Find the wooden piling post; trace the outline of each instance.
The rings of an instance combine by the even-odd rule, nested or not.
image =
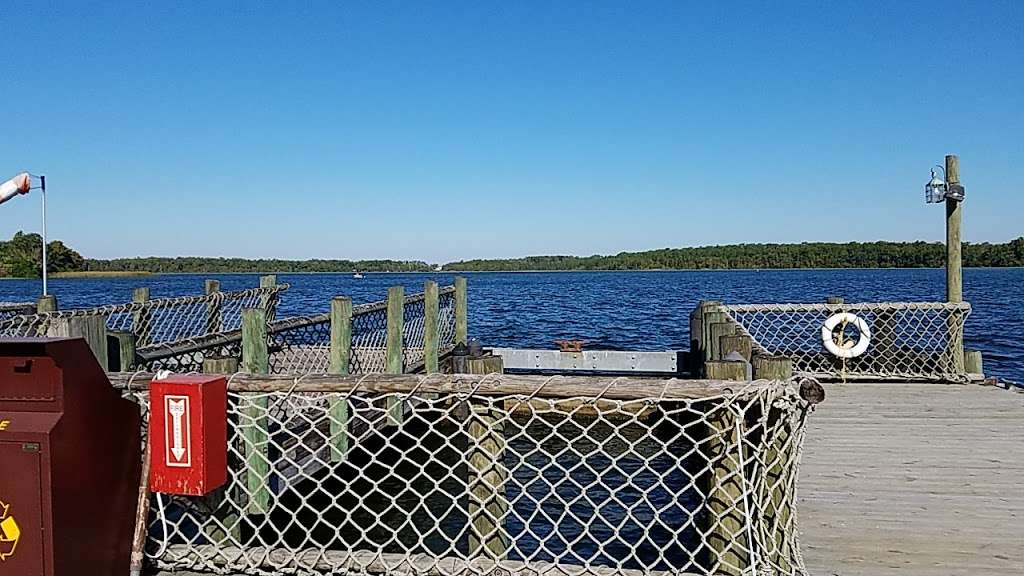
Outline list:
[[[116,371],[127,372],[133,370],[136,350],[135,337],[132,332],[126,331],[107,331],[107,338],[108,358],[107,369],[111,371]]]
[[[235,494],[228,493],[230,483],[205,497],[207,502],[218,522],[204,524],[204,532],[213,544],[237,542],[241,542],[241,525],[239,511],[245,506],[236,487]],[[230,375],[239,372],[239,359],[232,356],[209,356],[204,358],[202,368],[203,374],[213,374]],[[232,426],[237,426],[237,419],[229,415]],[[231,500],[232,505],[226,505],[224,500]]]
[[[271,302],[276,296],[265,295],[260,298],[260,304],[262,308],[268,311],[267,316],[268,322],[275,320],[276,309],[272,309]],[[264,275],[260,277],[260,288],[273,288],[277,286],[277,276],[272,274],[268,275]]]
[[[780,566],[780,573],[788,573],[791,568],[793,554],[792,523],[794,503],[787,476],[793,473],[792,454],[795,447],[792,441],[792,426],[790,422],[779,422],[784,413],[777,408],[769,408],[766,430],[772,433],[765,437],[765,459],[766,479],[761,500],[767,504],[761,516],[756,519],[761,540],[767,544],[767,553],[773,565]],[[753,372],[756,379],[787,381],[793,376],[793,366],[790,357],[759,355],[753,358]]]
[[[268,455],[269,435],[269,401],[265,394],[250,396],[243,409],[244,418],[243,439],[245,448],[246,470],[246,487],[250,498],[247,513],[252,514],[265,514],[269,508],[269,491],[267,487],[270,471]],[[242,371],[254,374],[269,374],[269,358],[266,310],[262,309],[242,309]]]
[[[840,297],[832,296],[826,297],[826,303],[832,305],[837,305],[844,304],[844,298]]]
[[[484,556],[493,560],[503,560],[511,543],[504,527],[504,521],[509,509],[505,490],[508,474],[503,459],[506,446],[505,433],[505,421],[508,415],[504,410],[504,400],[472,399],[467,431],[469,438],[469,500],[468,511],[471,528],[469,535],[469,556]],[[500,373],[504,370],[500,357],[487,357],[493,361],[471,362],[467,367],[467,373]]]
[[[739,360],[713,360],[705,363],[705,367],[708,379],[717,380],[727,380],[746,381],[749,379],[748,375],[749,363]]]
[[[239,360],[231,356],[210,356],[205,358],[204,357],[202,370],[204,374],[215,374],[230,375],[239,372]]]
[[[212,299],[207,305],[207,313],[206,334],[213,334],[223,331],[221,306],[222,302],[220,299]],[[204,283],[204,293],[208,296],[216,294],[220,292],[220,281],[213,279],[207,279]]]
[[[704,366],[704,362],[708,359],[706,352],[707,328],[704,317],[704,313],[715,311],[716,308],[721,305],[721,301],[709,300],[701,300],[691,314],[690,321],[690,339],[691,343],[690,354],[691,361],[690,368],[693,373],[698,376],[702,373]]]
[[[430,373],[437,373],[439,369],[439,336],[438,332],[439,312],[439,299],[438,286],[436,282],[429,280],[425,282],[424,291],[424,352],[425,372]]]
[[[56,312],[58,308],[57,298],[53,295],[44,295],[37,300],[36,307],[37,314]]]
[[[458,276],[454,278],[455,292],[455,344],[460,344],[468,345],[468,292],[467,281],[465,277]]]
[[[75,316],[60,318],[52,318],[47,329],[46,337],[55,337],[83,338],[96,358],[100,366],[106,369],[109,361],[107,339],[107,316],[95,315]]]
[[[151,321],[152,317],[151,312],[144,307],[133,313],[133,326],[132,331],[135,335],[136,339],[136,346],[140,348],[150,345],[152,329]],[[149,287],[140,287],[133,290],[132,301],[135,303],[140,303],[144,305],[149,301],[151,292]]]
[[[333,374],[345,375],[349,374],[351,358],[352,322],[353,308],[351,297],[336,297],[331,300],[330,323],[330,359],[329,372]],[[331,461],[336,463],[344,461],[349,449],[348,438],[349,406],[344,394],[335,394],[331,401],[329,409],[330,423]]]
[[[735,324],[724,320],[725,316],[724,313],[710,313],[717,317],[720,316],[724,321],[709,323],[708,342],[707,341],[708,348],[709,360],[719,360],[724,358],[721,349],[721,341],[723,337],[735,334],[736,328]]]
[[[946,289],[947,301],[953,303],[963,302],[962,277],[961,207],[961,201],[947,198],[945,202],[946,208],[946,247],[947,251],[946,264]],[[946,181],[948,186],[960,184],[959,161],[957,155],[946,155],[945,160],[945,169]]]
[[[404,370],[403,345],[404,327],[404,286],[394,286],[388,289],[387,307],[386,372],[392,374],[402,374]],[[404,418],[404,407],[396,394],[388,395],[387,407],[390,423],[401,426]]]
[[[718,323],[725,323],[727,319],[725,313],[717,310],[719,305],[715,304],[705,306],[701,314],[701,363],[717,359],[714,352],[717,348],[717,337],[725,334],[725,332],[720,333],[714,337],[711,332],[711,325]]]
[[[965,372],[973,379],[984,379],[983,361],[982,352],[978,350],[965,350],[964,355]]]
[[[750,336],[743,334],[728,334],[720,337],[719,341],[720,357],[724,359],[727,356],[732,352],[738,352],[747,362],[751,361],[753,342]]]
[[[753,357],[752,364],[753,378],[757,379],[780,380],[787,380],[793,376],[793,366],[791,358],[784,356],[778,356],[758,355]]]
[[[706,447],[710,467],[707,497],[708,518],[711,524],[707,539],[708,573],[741,576],[749,564],[749,541],[745,528],[744,515],[749,512],[746,508],[744,499],[743,472],[740,463],[740,440],[737,429],[737,408],[730,401],[722,399],[719,406],[708,411],[706,418],[709,437]],[[747,379],[747,362],[714,360],[706,363],[709,378],[743,381]]]

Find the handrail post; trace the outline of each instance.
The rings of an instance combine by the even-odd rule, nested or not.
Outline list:
[[[394,286],[388,289],[387,306],[386,372],[390,374],[402,374],[404,370],[403,345],[404,325],[404,286]],[[396,395],[388,395],[387,407],[390,423],[397,425],[402,425],[404,414],[404,407]]]
[[[207,308],[207,317],[206,334],[212,334],[217,333],[222,331],[222,313],[221,311],[222,299],[217,297],[213,297],[208,301]],[[213,279],[207,279],[204,283],[204,293],[208,296],[212,296],[220,292],[220,281]]]
[[[353,308],[351,298],[339,296],[332,299],[330,313],[330,359],[329,370],[330,374],[349,375],[351,358],[352,320]],[[337,463],[344,461],[348,450],[348,436],[349,404],[344,394],[335,394],[331,401],[329,411],[330,421],[331,461]]]
[[[132,370],[135,358],[136,346],[134,334],[128,331],[107,331],[107,337],[108,359],[107,370],[114,371],[128,372]]]
[[[152,316],[150,312],[146,307],[146,303],[150,300],[151,293],[149,287],[140,287],[133,290],[132,299],[133,303],[142,303],[142,308],[133,314],[133,326],[132,331],[136,337],[136,346],[141,348],[149,345],[150,343],[152,332],[151,320]]]
[[[461,344],[468,345],[468,299],[467,282],[466,277],[456,276],[454,280],[455,290],[455,345]]]
[[[438,338],[439,304],[438,284],[433,281],[427,280],[424,287],[424,354],[425,372],[430,373],[437,373],[439,369],[439,342]]]
[[[707,568],[709,573],[738,576],[743,572],[742,567],[749,565],[750,543],[745,533],[743,517],[751,512],[744,510],[743,472],[741,462],[742,439],[736,429],[737,417],[732,403],[720,399],[720,406],[710,409],[706,419],[709,436],[706,445],[706,456],[711,469],[708,474],[707,505],[711,524],[707,539],[708,553]],[[711,361],[706,364],[709,371],[709,377],[742,381],[747,380],[748,363],[739,361]]]
[[[57,311],[58,307],[57,299],[55,295],[44,295],[37,300],[36,309],[37,314],[41,314],[55,312]]]
[[[250,497],[248,509],[248,514],[266,514],[269,508],[269,492],[267,487],[270,471],[267,450],[270,438],[268,421],[269,403],[267,395],[257,395],[249,398],[244,404],[242,423],[246,465],[246,487]],[[269,359],[267,325],[267,317],[264,308],[242,310],[242,371],[254,374],[269,374]]]
[[[764,527],[760,531],[768,537],[768,556],[772,564],[778,566],[783,574],[791,569],[791,560],[795,546],[795,539],[789,529],[795,506],[787,475],[792,474],[794,470],[786,465],[795,449],[792,439],[793,429],[792,424],[779,422],[784,416],[779,408],[770,406],[765,429],[775,431],[774,435],[765,439],[767,449],[765,457],[766,467],[766,480],[762,487],[768,494],[762,494],[761,500],[767,505],[759,518]],[[753,358],[753,378],[780,381],[788,381],[793,375],[793,364],[790,357],[759,355]]]
[[[263,295],[260,300],[260,307],[266,310],[267,321],[274,321],[276,313],[276,295]],[[270,275],[264,275],[260,277],[260,288],[273,288],[277,286],[277,276],[272,274]]]

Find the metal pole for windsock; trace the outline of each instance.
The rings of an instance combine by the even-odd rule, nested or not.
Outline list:
[[[19,195],[27,194],[32,189],[31,182],[33,176],[27,172],[23,172],[0,184],[0,204],[5,202]],[[46,175],[37,176],[40,182],[40,187],[42,195],[42,295],[46,296],[48,292],[47,280],[48,274],[46,207]]]

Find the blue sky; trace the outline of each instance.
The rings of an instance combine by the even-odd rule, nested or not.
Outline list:
[[[417,2],[254,3],[245,8],[121,3],[73,6],[6,1],[0,8],[0,75],[7,86],[0,98],[0,177],[26,169],[48,174],[51,237],[64,240],[87,256],[192,255],[301,258],[400,258],[432,261],[558,253],[585,254],[724,243],[943,239],[943,209],[922,203],[929,167],[949,152],[959,153],[968,199],[964,207],[964,236],[969,241],[1003,241],[1024,234],[1024,2],[591,3]],[[38,200],[28,197],[0,206],[0,236],[38,228]]]

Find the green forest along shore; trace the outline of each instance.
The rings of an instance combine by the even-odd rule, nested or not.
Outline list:
[[[771,244],[746,244],[667,249],[592,256],[534,256],[511,259],[481,259],[452,262],[439,267],[444,271],[507,271],[704,269],[878,268],[936,268],[944,266],[945,244],[920,242],[878,242]],[[102,260],[85,258],[59,241],[49,242],[49,270],[53,273],[64,273],[70,277],[86,277],[116,274],[163,273],[236,273],[259,272],[300,273],[311,272],[421,272],[438,270],[436,266],[423,261],[318,259],[300,260],[194,257],[145,257]],[[19,232],[10,241],[0,242],[0,277],[38,277],[41,273],[41,239],[38,235]],[[1005,243],[964,243],[964,267],[1005,267],[1024,266],[1024,236]]]

